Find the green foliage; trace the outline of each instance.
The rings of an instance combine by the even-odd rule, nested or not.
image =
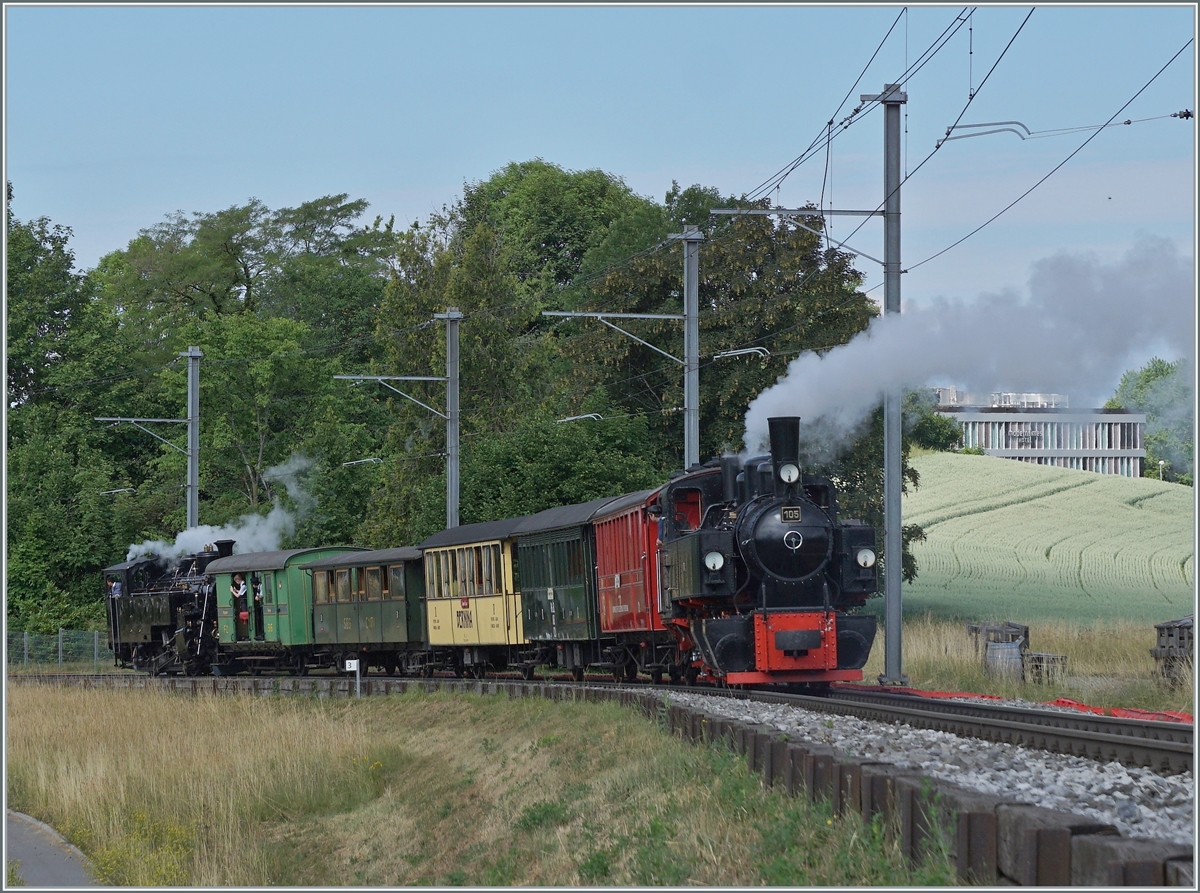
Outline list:
[[[1143,475],[1170,481],[1192,485],[1194,448],[1193,434],[1194,414],[1191,366],[1183,359],[1170,363],[1155,357],[1142,369],[1125,372],[1115,395],[1105,404],[1106,408],[1127,409],[1144,412],[1146,416],[1145,446],[1147,455],[1143,467]],[[1160,472],[1159,461],[1164,463]]]
[[[71,230],[61,225],[52,225],[45,216],[25,223],[13,217],[10,204],[6,204],[7,242],[6,322],[7,382],[10,405],[27,399],[45,384],[49,373],[67,361],[70,329],[87,298],[82,277],[74,272],[74,254],[68,246]],[[12,186],[8,183],[8,201],[12,199]]]

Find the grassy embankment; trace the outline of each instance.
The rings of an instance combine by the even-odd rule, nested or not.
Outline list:
[[[427,695],[350,700],[175,696],[154,692],[57,690],[16,685],[8,689],[8,795],[10,805],[54,825],[88,854],[107,882],[122,885],[676,885],[894,886],[953,883],[953,873],[945,859],[911,870],[878,827],[832,817],[825,808],[765,790],[733,754],[668,738],[650,720],[612,705]]]

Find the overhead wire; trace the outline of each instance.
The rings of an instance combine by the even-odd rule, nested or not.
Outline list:
[[[1131,104],[1192,44],[1194,39],[1190,39],[1128,100],[1116,111],[1106,124],[1096,130],[1080,145],[1045,175],[1010,203],[986,221],[952,244],[919,262],[908,267],[910,270],[919,267],[958,246],[997,219],[1031,193],[1081,151],[1121,114]]]

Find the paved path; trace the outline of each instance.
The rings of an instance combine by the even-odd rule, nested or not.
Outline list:
[[[5,857],[8,862],[20,862],[17,871],[27,887],[57,887],[72,888],[101,886],[91,875],[86,858],[78,849],[66,841],[49,826],[27,815],[8,810],[6,820],[6,836]]]

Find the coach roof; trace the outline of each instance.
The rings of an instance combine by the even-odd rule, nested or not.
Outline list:
[[[379,550],[347,552],[301,565],[305,569],[314,569],[353,566],[386,564],[420,560],[421,556],[420,550],[414,547],[399,547]]]
[[[522,519],[514,531],[514,535],[528,534],[565,527],[581,525],[587,523],[596,512],[621,497],[609,496],[584,503],[551,508]]]
[[[518,517],[458,526],[453,528],[449,528],[434,534],[418,545],[419,550],[507,539],[512,537],[515,527],[528,516]]]
[[[286,567],[295,557],[315,552],[325,551],[325,549],[311,548],[279,551],[243,553],[217,559],[209,563],[205,570],[205,574],[213,574],[246,571],[274,570]],[[348,552],[360,552],[365,550],[353,547],[336,547]]]

